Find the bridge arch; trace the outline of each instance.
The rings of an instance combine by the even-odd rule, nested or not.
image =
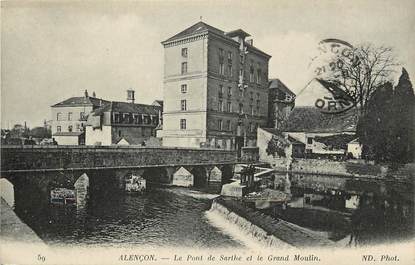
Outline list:
[[[203,166],[194,166],[190,171],[194,178],[194,182],[193,186],[197,188],[205,187],[207,185],[208,179],[208,174],[207,169]]]

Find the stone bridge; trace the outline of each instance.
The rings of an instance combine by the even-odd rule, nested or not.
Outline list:
[[[114,188],[121,189],[125,188],[125,178],[132,174],[143,176],[148,182],[153,182],[185,186],[206,187],[213,187],[220,188],[221,184],[227,182],[233,175],[234,165],[239,162],[249,162],[238,160],[236,151],[231,151],[215,149],[200,149],[153,147],[107,146],[1,146],[1,178],[6,178],[14,185],[16,201],[28,199],[28,194],[34,195],[39,194],[43,201],[49,198],[50,190],[58,187],[74,189],[82,176],[82,180],[91,190],[110,191]],[[252,160],[252,150],[247,149],[245,158]]]

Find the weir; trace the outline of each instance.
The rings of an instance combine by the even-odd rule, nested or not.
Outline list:
[[[215,199],[212,203],[211,211],[216,212],[220,214],[231,223],[237,225],[243,232],[253,236],[260,242],[266,246],[273,247],[291,246],[296,247],[315,246],[319,247],[334,246],[335,243],[311,231],[280,219],[276,219],[244,206],[241,202],[233,199],[220,197]]]

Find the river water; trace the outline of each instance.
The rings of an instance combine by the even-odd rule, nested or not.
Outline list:
[[[16,207],[18,214],[46,243],[54,245],[77,246],[92,245],[119,247],[137,246],[144,245],[148,247],[175,247],[210,248],[243,247],[244,243],[223,232],[209,221],[206,212],[210,209],[211,201],[209,195],[178,188],[171,188],[165,189],[158,188],[152,189],[141,195],[132,195],[117,192],[110,195],[100,194],[93,196],[85,209],[78,210],[74,207],[61,207],[46,205],[36,209]]]
[[[119,191],[115,188],[107,188],[92,192],[89,200],[85,208],[54,206],[29,197],[18,200],[15,207],[16,213],[47,243],[53,245],[130,247],[128,246],[165,247],[217,248],[237,247],[246,248],[258,247],[257,242],[209,211],[213,195],[182,188],[150,188],[143,195],[130,195]],[[273,211],[265,210],[264,213],[299,225],[312,230],[334,241],[354,242],[361,245],[394,240],[408,239],[415,235],[414,224],[414,183],[398,183],[394,181],[365,180],[356,178],[348,178],[329,176],[290,174],[282,174],[262,183],[268,187],[292,192],[292,199],[287,208],[281,211]]]

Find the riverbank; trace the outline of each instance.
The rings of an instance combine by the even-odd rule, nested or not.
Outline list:
[[[16,215],[11,206],[9,206],[5,200],[1,198],[0,210],[1,212],[1,226],[0,233],[2,241],[18,241],[22,243],[37,243],[44,244],[44,243],[35,232]]]
[[[281,241],[294,247],[328,247],[337,245],[334,242],[314,232],[283,220],[279,219],[275,219],[269,216],[244,206],[241,202],[232,198],[220,197],[213,200],[211,210],[219,213],[223,216],[230,222],[238,225],[240,229],[253,236],[265,245],[271,247],[281,247]]]
[[[402,165],[397,168],[393,168],[389,165],[368,163],[359,160],[341,161],[336,161],[325,159],[302,159],[298,158],[291,160],[284,158],[273,158],[272,160],[268,159],[267,161],[276,172],[286,172],[302,174],[332,175],[346,177],[354,177],[376,179],[393,179],[394,181],[407,182],[412,182],[415,177],[415,164],[413,163]]]

